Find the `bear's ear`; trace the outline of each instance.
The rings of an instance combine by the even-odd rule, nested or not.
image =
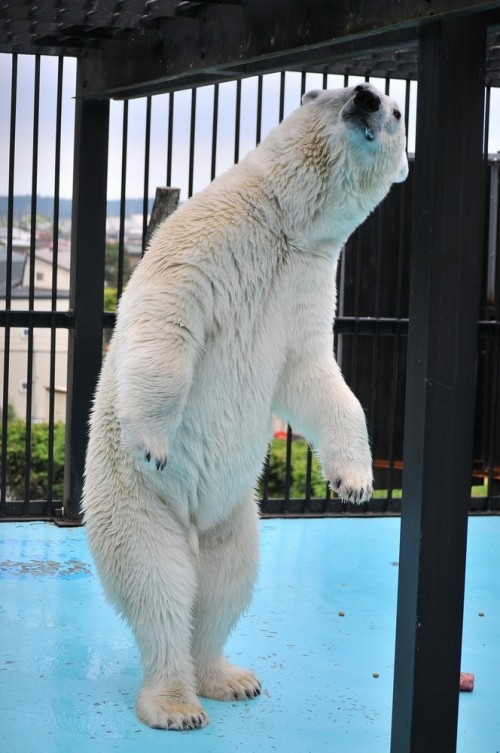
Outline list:
[[[308,103],[314,100],[321,94],[323,90],[312,90],[310,91],[305,93],[302,97],[301,102],[303,105]]]

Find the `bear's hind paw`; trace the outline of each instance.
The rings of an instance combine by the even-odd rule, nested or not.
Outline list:
[[[206,698],[226,701],[243,700],[248,700],[259,696],[261,692],[261,684],[259,679],[251,672],[225,662],[208,667],[198,674],[198,694]]]
[[[194,695],[192,699],[174,691],[162,690],[143,687],[139,694],[136,705],[137,716],[141,721],[149,726],[157,729],[178,730],[186,730],[202,728],[209,723],[209,717]]]

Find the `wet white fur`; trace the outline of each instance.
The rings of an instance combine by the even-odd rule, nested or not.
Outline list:
[[[258,563],[258,516],[253,492],[271,435],[272,413],[277,413],[311,441],[322,461],[325,475],[343,497],[361,501],[371,495],[371,458],[363,409],[343,379],[332,353],[336,264],[343,243],[387,193],[392,183],[407,177],[404,125],[394,117],[395,104],[381,93],[382,106],[372,119],[373,142],[366,139],[358,126],[340,115],[354,97],[353,88],[306,95],[305,104],[271,133],[255,151],[180,208],[157,232],[121,299],[115,332],[103,367],[92,414],[84,493],[84,510],[90,545],[107,593],[132,628],[141,652],[145,680],[136,705],[140,719],[153,726],[181,729],[202,726],[208,721],[197,695],[231,699],[255,695],[261,686],[253,674],[229,665],[222,654],[226,638],[250,600]]]

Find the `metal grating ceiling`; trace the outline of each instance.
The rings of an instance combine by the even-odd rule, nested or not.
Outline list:
[[[416,80],[418,24],[440,15],[484,9],[492,15],[488,38],[487,85],[500,86],[500,17],[494,13],[499,3],[439,1],[431,3],[412,0],[403,5],[392,0],[380,0],[375,10],[359,0],[350,3],[341,0],[329,6],[314,0],[304,7],[295,0],[287,0],[288,16],[283,18],[283,4],[276,0],[220,0],[200,3],[173,0],[0,0],[0,52],[78,56],[91,59],[91,72],[104,71],[90,94],[126,94],[140,83],[146,88],[149,82],[163,89],[245,75],[282,68]],[[156,71],[151,61],[143,62],[149,51],[159,60]],[[280,53],[272,49],[273,35],[278,30]],[[321,12],[331,14],[321,29]],[[133,64],[139,73],[129,72]],[[296,25],[289,21],[293,13]]]

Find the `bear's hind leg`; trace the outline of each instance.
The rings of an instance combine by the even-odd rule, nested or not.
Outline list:
[[[182,730],[203,727],[208,723],[208,718],[197,696],[194,666],[190,649],[191,643],[193,608],[196,599],[198,574],[195,549],[190,541],[188,530],[164,509],[159,509],[151,498],[142,498],[119,512],[113,520],[100,520],[98,515],[87,514],[87,527],[92,550],[107,592],[132,629],[140,651],[144,674],[143,685],[136,701],[136,711],[140,720],[151,727],[166,729]]]
[[[220,700],[243,700],[260,695],[260,681],[253,673],[230,664],[222,653],[225,642],[240,616],[249,605],[258,568],[258,541],[259,535],[257,507],[253,495],[234,512],[231,518],[209,532],[199,536],[199,555],[200,569],[198,598],[196,604],[193,637],[193,653],[199,696]]]

